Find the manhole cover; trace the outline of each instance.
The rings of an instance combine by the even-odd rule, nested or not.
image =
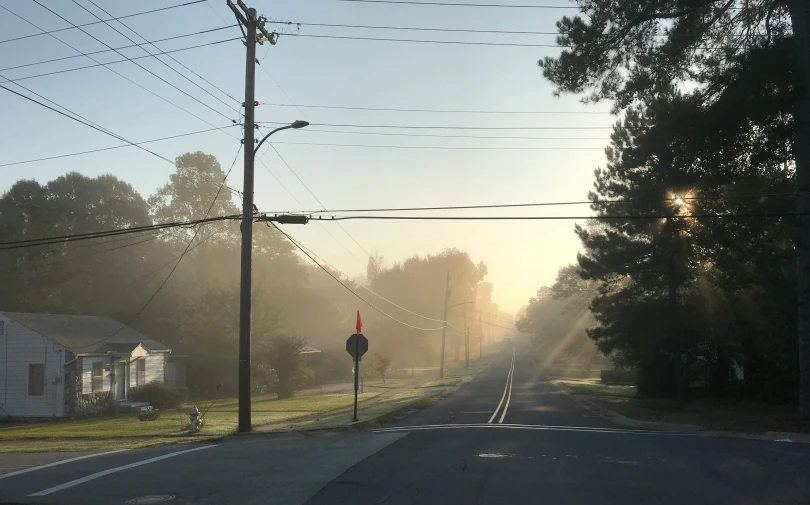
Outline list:
[[[171,500],[176,497],[173,495],[149,495],[130,499],[125,502],[128,505],[146,505],[166,502]]]

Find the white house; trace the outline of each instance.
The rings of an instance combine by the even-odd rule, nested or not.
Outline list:
[[[56,417],[71,416],[110,396],[115,400],[123,402],[128,399],[130,388],[151,382],[167,382],[185,385],[185,356],[172,355],[171,349],[123,324],[108,317],[0,312],[0,417]]]

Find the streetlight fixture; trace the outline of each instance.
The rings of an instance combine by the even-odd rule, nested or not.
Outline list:
[[[247,432],[251,430],[250,365],[251,344],[250,339],[251,318],[252,260],[252,230],[254,214],[253,192],[254,184],[254,172],[253,168],[256,154],[258,150],[268,137],[279,131],[287,129],[299,129],[310,125],[305,121],[296,121],[291,124],[277,128],[263,137],[252,152],[248,150],[248,145],[253,142],[253,116],[252,109],[249,116],[246,111],[245,123],[247,127],[245,135],[245,172],[243,198],[241,258],[240,285],[239,339],[238,412],[238,431]],[[246,98],[252,102],[252,87],[249,94],[246,86]]]

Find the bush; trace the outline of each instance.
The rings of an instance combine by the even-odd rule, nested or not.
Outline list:
[[[137,402],[148,402],[152,407],[163,410],[177,408],[181,407],[187,396],[187,391],[184,386],[159,383],[151,383],[134,388],[130,391],[129,400]]]
[[[138,413],[138,419],[141,421],[153,421],[157,420],[160,416],[159,411],[152,409],[147,410],[143,410]]]

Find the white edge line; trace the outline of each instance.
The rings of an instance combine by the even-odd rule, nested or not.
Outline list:
[[[483,423],[450,423],[446,424],[435,424],[407,426],[378,428],[372,431],[402,430],[404,429],[423,428],[468,427],[498,428],[496,427],[530,428],[567,429],[573,429],[585,431],[590,430],[606,431],[625,432],[662,432],[662,430],[644,429],[615,428],[609,427],[583,426],[555,425],[528,424],[512,423],[504,423],[500,426]]]
[[[28,468],[4,474],[0,474],[0,480],[22,474],[47,468],[69,463],[90,458],[123,452],[129,449],[120,449],[118,450],[90,454],[58,461],[43,465]]]
[[[512,373],[514,366],[514,362],[515,358],[514,349],[513,350],[513,356],[508,373],[503,395],[498,405],[490,418],[487,422],[490,423],[494,420],[500,410],[506,396],[507,390],[509,383],[509,379]]]
[[[122,466],[112,468],[99,472],[65,483],[28,495],[30,497],[44,496],[108,475],[133,468],[188,453],[212,448],[219,446],[218,445],[208,445],[171,453]]]
[[[508,382],[508,386],[509,390],[503,410],[500,418],[498,422],[500,424],[502,424],[509,406],[511,399],[511,395],[513,382],[514,372],[514,363],[515,357],[514,355],[515,351],[513,347],[513,360],[512,371],[509,377]]]
[[[690,435],[690,433],[680,432],[676,432],[631,430],[621,431],[605,429],[580,429],[572,427],[522,426],[503,424],[478,424],[474,425],[463,425],[425,426],[395,428],[376,430],[372,433],[385,433],[434,430],[447,429],[486,428],[516,429],[523,430],[548,431],[570,431],[584,433],[599,433],[622,434],[647,435],[667,435],[672,436],[683,435]]]

